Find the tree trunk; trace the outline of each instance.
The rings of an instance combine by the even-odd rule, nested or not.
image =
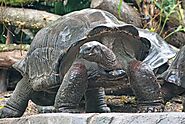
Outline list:
[[[53,14],[43,11],[36,10],[32,9],[16,8],[6,7],[0,7],[0,23],[4,23],[10,25],[14,25],[21,28],[26,28],[39,29],[44,27],[53,21],[54,21],[61,17],[61,16]]]
[[[120,0],[92,0],[91,3],[91,8],[93,8],[105,10],[111,13],[117,17],[119,19],[127,23],[132,24],[138,27],[142,27],[142,24],[141,19],[138,12],[133,9],[133,8],[123,1],[121,7],[121,11],[119,16],[119,13],[118,8]]]

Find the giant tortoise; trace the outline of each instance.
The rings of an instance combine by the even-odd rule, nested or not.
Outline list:
[[[131,25],[119,21],[111,14],[105,11],[94,9],[84,9],[84,10],[73,12],[62,17],[48,26],[42,29],[37,33],[25,58],[13,66],[19,71],[20,71],[23,77],[18,83],[11,97],[7,102],[4,108],[0,110],[0,117],[18,117],[23,114],[27,106],[29,100],[31,100],[38,105],[53,105],[56,112],[78,112],[78,105],[83,96],[85,96],[86,102],[86,112],[108,112],[110,111],[103,99],[104,97],[104,91],[102,87],[106,87],[107,85],[111,85],[119,79],[124,77],[126,72],[130,80],[131,85],[138,99],[138,111],[152,108],[152,111],[162,111],[163,105],[163,101],[160,93],[159,86],[152,70],[167,62],[167,60],[174,55],[173,51],[167,46],[165,48],[168,52],[163,54],[160,47],[150,42],[147,38],[138,36],[140,35],[137,28]],[[155,61],[157,64],[150,62],[150,59],[144,59],[148,56],[157,54],[158,56]],[[99,82],[103,79],[105,83],[99,85]],[[156,52],[152,53],[151,47]],[[139,73],[140,78],[138,76],[135,70]],[[139,78],[141,80],[134,79],[135,77]],[[162,47],[165,43],[161,42]],[[110,81],[112,83],[106,83]]]

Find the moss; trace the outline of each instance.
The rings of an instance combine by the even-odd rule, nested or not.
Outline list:
[[[25,45],[21,44],[23,45],[10,44],[6,45],[7,44],[0,44],[0,52],[3,52],[15,50],[21,50],[28,51],[28,50],[30,46],[31,45],[23,44]]]
[[[0,3],[2,3],[15,6],[18,5],[22,5],[34,2],[36,0],[0,0]]]

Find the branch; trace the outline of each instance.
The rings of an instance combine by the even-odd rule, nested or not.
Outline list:
[[[4,23],[10,25],[14,25],[21,28],[27,28],[38,29],[42,28],[61,17],[61,16],[53,14],[43,11],[36,10],[32,9],[16,8],[6,7],[0,7],[0,23]]]

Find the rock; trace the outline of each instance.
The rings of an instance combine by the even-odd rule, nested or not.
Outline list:
[[[90,118],[94,116],[95,115],[97,114],[77,114],[61,113],[51,113],[49,114],[40,114],[26,117],[16,118],[12,118],[2,119],[0,120],[0,124],[86,124]]]
[[[105,10],[111,13],[117,17],[119,19],[127,23],[132,24],[138,27],[142,27],[142,21],[139,13],[133,8],[123,1],[122,2],[120,15],[118,14],[119,12],[118,8],[120,0],[91,0],[91,8],[93,8]]]
[[[185,45],[185,40],[184,42],[185,34],[184,32],[177,32],[173,34],[166,39],[167,42],[172,45],[178,48],[180,48]]]
[[[42,114],[25,117],[18,118],[0,119],[0,124],[46,124],[184,124],[185,122],[185,114],[181,112],[170,112],[168,113],[122,113],[106,113],[100,114],[96,113],[84,114],[76,114],[62,113],[58,113]]]

